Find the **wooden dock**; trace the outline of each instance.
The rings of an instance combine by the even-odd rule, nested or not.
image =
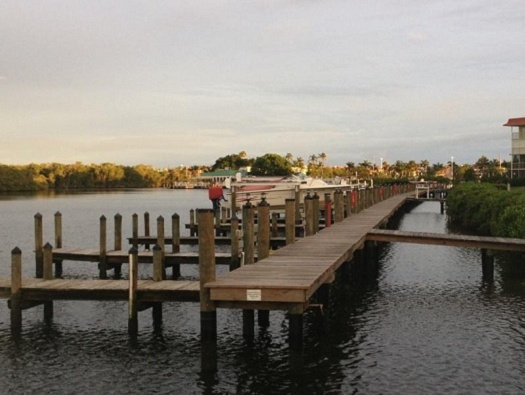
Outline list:
[[[290,245],[274,252],[268,257],[252,265],[246,265],[205,285],[210,292],[210,297],[217,307],[264,309],[283,309],[296,313],[301,313],[308,308],[309,299],[318,290],[320,286],[333,280],[336,270],[345,262],[351,260],[355,251],[363,248],[367,234],[370,230],[384,225],[403,203],[407,194],[394,196],[370,207],[335,224],[312,236],[301,239]]]

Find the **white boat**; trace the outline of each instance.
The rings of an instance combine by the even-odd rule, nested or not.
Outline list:
[[[256,205],[264,198],[271,207],[284,207],[286,198],[296,198],[296,191],[298,191],[301,202],[309,192],[312,196],[316,192],[322,202],[325,195],[329,193],[333,200],[333,193],[337,190],[348,190],[361,189],[367,186],[365,181],[364,183],[348,184],[345,179],[337,178],[328,182],[322,179],[309,177],[303,174],[297,174],[289,177],[249,177],[242,179],[238,176],[235,180],[229,179],[224,183],[226,201],[221,204],[224,207],[232,209],[232,192],[234,192],[236,209],[238,210],[248,201],[253,204]]]

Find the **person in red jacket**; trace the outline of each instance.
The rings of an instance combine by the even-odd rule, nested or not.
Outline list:
[[[221,200],[227,201],[224,197],[223,191],[222,187],[218,186],[213,186],[209,188],[209,198],[212,202],[214,213],[218,212],[220,208],[220,204]]]

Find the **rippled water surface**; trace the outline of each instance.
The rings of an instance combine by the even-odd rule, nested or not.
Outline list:
[[[214,350],[201,349],[199,306],[193,303],[164,303],[162,328],[154,328],[149,310],[139,314],[139,337],[132,340],[127,334],[127,304],[122,302],[90,302],[68,301],[55,302],[53,323],[45,325],[41,306],[23,312],[23,335],[18,339],[11,338],[9,327],[9,311],[4,300],[0,304],[0,393],[19,394],[170,394],[508,394],[525,393],[525,276],[519,267],[497,262],[494,284],[482,283],[480,254],[477,250],[402,244],[390,244],[380,247],[380,276],[369,281],[350,281],[339,277],[331,290],[331,304],[322,310],[313,307],[305,316],[303,352],[291,352],[287,344],[288,322],[285,313],[272,312],[270,327],[256,330],[255,340],[249,343],[242,339],[242,318],[239,311],[218,310],[217,373],[211,374],[202,371]],[[53,241],[53,215],[57,210],[63,213],[64,245],[97,248],[99,216],[105,215],[111,228],[114,213],[123,215],[125,236],[131,235],[131,214],[149,211],[152,223],[161,214],[168,224],[172,214],[178,212],[182,223],[187,222],[189,208],[210,207],[205,191],[138,191],[44,196],[0,197],[0,277],[9,276],[10,251],[17,245],[22,249],[25,274],[33,275],[33,216],[37,211],[44,215],[45,241]],[[426,202],[401,218],[399,227],[404,230],[446,232],[446,219],[439,211],[439,204]],[[95,277],[97,272],[95,263],[66,263],[63,268],[65,277]],[[195,268],[185,267],[182,274],[190,278],[196,276]],[[141,268],[141,274],[148,276],[148,268]]]

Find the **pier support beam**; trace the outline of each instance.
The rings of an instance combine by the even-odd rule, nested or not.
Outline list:
[[[313,200],[309,192],[308,192],[304,199],[305,219],[305,236],[312,236],[314,233],[314,215],[315,217],[313,206]]]
[[[198,209],[198,216],[199,259],[200,295],[201,337],[201,341],[206,342],[216,342],[217,329],[216,307],[210,297],[210,290],[203,286],[208,282],[214,281],[216,277],[215,270],[215,249],[214,226],[214,214],[212,209]]]
[[[35,273],[36,278],[43,278],[43,233],[42,214],[38,213],[34,215],[35,239],[35,264],[36,268]]]
[[[298,350],[302,348],[303,340],[303,313],[289,313],[289,345],[291,349]]]
[[[48,243],[46,243],[43,249],[44,251],[44,265],[43,276],[44,280],[49,280],[53,279],[53,271],[52,250],[52,246]],[[47,325],[52,321],[53,315],[53,301],[46,301],[43,303],[44,309],[44,320]]]
[[[22,272],[22,267],[21,250],[17,247],[11,251],[11,290],[10,307],[11,333],[16,336],[20,334],[22,327],[22,319],[21,296]]]
[[[245,265],[254,263],[254,210],[253,205],[248,201],[243,207],[242,215],[243,235],[244,260]],[[243,336],[248,339],[254,338],[254,310],[243,310]]]
[[[181,236],[180,229],[180,217],[176,212],[172,216],[172,252],[175,253],[180,252],[180,234]],[[172,271],[172,279],[175,280],[181,276],[180,264],[174,264]]]
[[[295,199],[289,198],[285,200],[285,229],[286,245],[294,243],[296,235],[295,231],[296,225]]]
[[[486,249],[481,249],[482,271],[482,275],[483,281],[493,282],[494,278],[494,254],[492,250]]]
[[[57,211],[54,216],[55,222],[54,221],[55,229],[55,248],[62,248],[62,214]],[[63,267],[62,260],[54,260],[55,270],[55,277],[61,278],[63,273]]]
[[[138,250],[133,247],[129,251],[129,289],[128,312],[128,333],[132,336],[136,336],[138,332],[138,306],[137,299],[138,277]]]
[[[100,218],[100,226],[99,249],[100,254],[99,271],[99,277],[102,279],[107,279],[107,261],[106,257],[107,251],[107,227],[106,229],[107,222],[106,218],[103,214]]]
[[[257,228],[257,245],[258,261],[259,261],[268,257],[270,252],[270,207],[264,196],[258,205],[257,210],[258,225]],[[262,327],[267,327],[270,325],[269,320],[269,310],[258,310],[258,324]]]

